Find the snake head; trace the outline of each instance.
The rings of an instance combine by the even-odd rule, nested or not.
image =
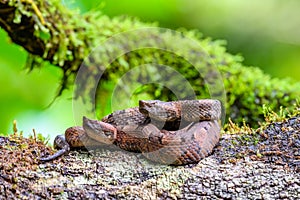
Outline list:
[[[117,129],[112,125],[101,121],[88,119],[87,117],[83,117],[83,127],[87,135],[91,138],[99,142],[107,144],[112,144],[116,138],[117,136]]]
[[[151,117],[149,118],[154,119],[160,121],[174,121],[180,118],[180,113],[178,112],[179,110],[173,102],[165,102],[158,100],[140,100],[139,103],[139,111],[145,115]]]

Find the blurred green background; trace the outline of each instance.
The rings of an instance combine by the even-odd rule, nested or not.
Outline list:
[[[215,39],[226,39],[229,53],[244,55],[244,65],[261,67],[265,72],[270,74],[274,77],[290,77],[300,81],[300,64],[299,60],[300,50],[300,1],[296,0],[283,1],[279,0],[254,0],[250,1],[232,0],[199,0],[195,1],[189,0],[98,0],[89,1],[79,0],[73,1],[62,0],[62,4],[72,9],[80,9],[82,13],[92,10],[98,10],[111,17],[121,15],[135,16],[146,22],[158,21],[160,26],[175,29],[181,27],[200,30],[205,37],[211,37]],[[27,54],[22,48],[12,43],[4,30],[0,29],[0,85],[1,89],[0,96],[0,108],[2,115],[0,115],[0,133],[11,133],[12,122],[15,118],[18,122],[18,128],[28,134],[34,128],[45,135],[53,136],[64,131],[66,127],[74,125],[71,99],[72,91],[66,91],[48,108],[56,93],[62,74],[57,67],[45,64],[39,69],[35,69],[30,73],[24,68]]]

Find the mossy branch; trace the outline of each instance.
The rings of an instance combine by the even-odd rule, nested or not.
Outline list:
[[[66,88],[67,80],[72,73],[76,73],[80,64],[93,46],[92,44],[97,43],[93,41],[102,38],[106,34],[101,34],[106,31],[102,31],[97,25],[90,21],[91,16],[97,18],[98,15],[83,17],[78,13],[70,11],[62,6],[60,5],[60,1],[54,0],[50,1],[32,0],[0,0],[0,25],[8,34],[14,43],[18,44],[24,48],[34,57],[30,60],[35,62],[41,60],[48,61],[53,64],[62,68],[64,72],[64,75],[62,89]],[[100,34],[93,34],[96,32],[100,33]]]
[[[88,56],[92,49],[114,34],[143,27],[153,27],[158,25],[144,23],[132,18],[124,17],[110,18],[98,12],[90,12],[82,15],[77,12],[69,10],[61,5],[60,1],[56,0],[45,1],[41,0],[0,0],[0,25],[9,35],[13,42],[22,46],[30,53],[32,67],[36,67],[35,62],[47,61],[61,68],[64,74],[59,95],[72,81],[84,59]],[[223,46],[225,41],[213,41],[209,38],[203,39],[197,31],[191,31],[181,30],[182,34],[188,36],[198,42],[213,61],[204,64],[208,68],[212,63],[216,64],[223,77],[227,97],[226,106],[226,115],[236,122],[243,122],[243,118],[248,123],[254,124],[264,119],[262,105],[266,104],[276,112],[281,106],[288,107],[295,103],[300,94],[300,84],[290,80],[285,80],[272,79],[257,68],[251,67],[246,67],[241,64],[242,57],[228,54]],[[157,63],[172,66],[187,79],[193,87],[198,98],[208,97],[203,79],[195,70],[192,65],[181,57],[186,51],[196,57],[194,46],[182,44],[184,39],[179,38],[175,41],[170,39],[169,35],[158,32],[152,34],[149,43],[170,46],[180,42],[182,48],[177,56],[164,51],[149,49],[142,49],[131,52],[113,61],[100,80],[109,81],[115,84],[118,78],[135,66],[151,63]],[[127,48],[145,41],[142,34],[139,38],[130,37],[124,39],[124,45],[103,47],[102,52],[89,59],[87,69],[103,65],[103,60],[109,60],[109,56],[104,53],[119,48]],[[167,100],[175,98],[164,88],[154,86],[146,88],[153,98]],[[95,82],[88,82],[89,85],[82,85],[81,91],[88,91]],[[135,78],[143,78],[143,74]],[[92,73],[87,75],[98,76]]]

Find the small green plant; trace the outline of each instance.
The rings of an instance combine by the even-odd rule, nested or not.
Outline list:
[[[35,129],[33,129],[33,137],[31,134],[30,138],[35,140],[36,141],[42,142],[42,143],[46,145],[46,143],[47,145],[50,139],[50,136],[49,135],[46,137],[42,135],[44,134],[40,133],[36,133]]]
[[[233,148],[238,145],[248,146],[255,145],[259,144],[262,138],[266,138],[269,137],[265,135],[264,130],[271,124],[277,122],[283,122],[291,117],[300,116],[300,109],[299,102],[298,102],[288,108],[285,108],[281,107],[278,112],[276,112],[269,107],[265,105],[263,107],[263,111],[265,119],[264,121],[260,123],[260,127],[258,128],[254,128],[252,127],[244,121],[243,121],[242,125],[235,123],[230,119],[227,121],[229,122],[224,125],[223,135],[224,133],[229,134],[233,134],[237,136],[231,142],[232,148]],[[263,155],[257,149],[256,156],[260,159]],[[241,155],[237,155],[238,158]]]
[[[246,133],[251,134],[249,133],[253,133],[256,131],[253,128],[252,129],[248,123],[247,125],[244,119],[242,125],[240,125],[236,123],[232,122],[232,120],[230,119],[227,121],[229,122],[224,125],[224,130],[226,133],[233,134],[241,134]]]
[[[14,119],[12,127],[13,133],[11,134],[6,134],[9,135],[11,141],[15,141],[17,142],[23,139],[23,131],[19,131],[17,125],[17,121],[15,120]],[[29,139],[31,139],[36,142],[41,142],[46,145],[49,141],[50,140],[50,136],[49,135],[46,137],[41,133],[36,133],[35,129],[33,129],[33,134],[29,136]],[[25,148],[26,144],[25,143],[22,147],[24,146]]]
[[[288,108],[283,108],[281,105],[278,112],[273,111],[269,106],[266,106],[265,103],[262,107],[265,120],[265,123],[269,124],[275,122],[282,122],[286,119],[292,117],[300,115],[300,106],[299,101],[296,101],[296,103]]]

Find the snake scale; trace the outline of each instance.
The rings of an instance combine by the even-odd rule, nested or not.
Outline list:
[[[41,161],[49,161],[54,159],[69,151],[71,147],[80,147],[99,146],[103,144],[109,145],[113,144],[122,149],[133,152],[140,152],[147,158],[152,161],[164,164],[181,165],[199,162],[203,158],[212,152],[214,146],[219,142],[220,132],[221,102],[217,100],[207,99],[201,100],[185,100],[166,102],[157,100],[139,101],[139,107],[131,108],[114,112],[104,117],[101,121],[93,120],[83,117],[83,127],[77,126],[68,128],[65,132],[65,136],[59,134],[54,141],[54,146],[60,150],[48,157],[40,158]]]

